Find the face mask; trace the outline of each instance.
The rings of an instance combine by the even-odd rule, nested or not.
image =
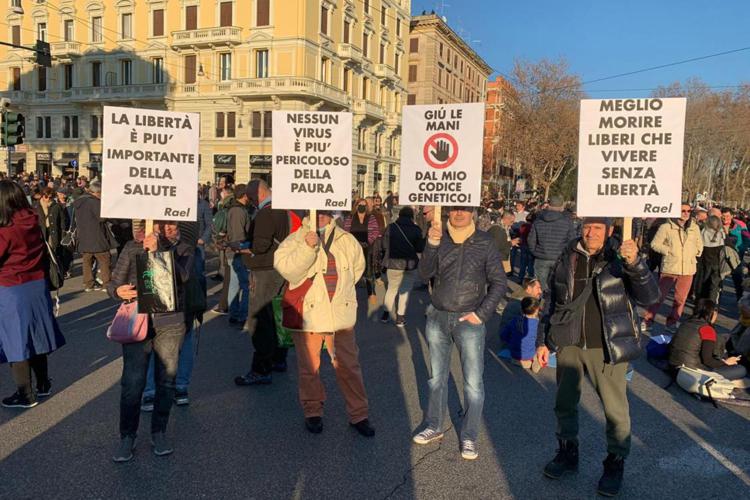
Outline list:
[[[361,205],[357,207],[357,208],[358,213],[365,213],[367,209],[366,206],[362,205]]]

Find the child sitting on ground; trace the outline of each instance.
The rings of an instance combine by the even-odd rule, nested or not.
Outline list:
[[[532,368],[532,362],[535,356],[536,350],[536,337],[539,321],[540,301],[533,297],[524,297],[521,302],[522,315],[515,318],[506,324],[501,333],[501,339],[509,350],[514,363],[521,366],[526,369]]]

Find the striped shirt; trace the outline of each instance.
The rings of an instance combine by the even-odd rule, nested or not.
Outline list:
[[[328,291],[329,299],[332,299],[335,294],[336,287],[338,278],[336,268],[336,262],[335,258],[331,252],[328,252],[327,255],[328,258],[327,263],[327,267],[326,271],[324,275],[324,279],[327,291]]]

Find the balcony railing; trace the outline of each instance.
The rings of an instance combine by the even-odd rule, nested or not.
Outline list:
[[[354,101],[352,108],[355,114],[364,115],[375,118],[381,121],[385,119],[385,113],[383,107],[374,103],[361,99],[359,99]]]
[[[383,80],[392,81],[397,80],[395,71],[393,67],[389,65],[385,64],[375,64],[374,67],[374,72],[375,76]]]
[[[152,99],[156,100],[163,99],[167,94],[170,87],[166,84],[148,84],[122,85],[95,87],[79,87],[73,88],[66,92],[70,93],[70,99],[73,101],[86,101],[94,99],[110,100],[125,99],[139,99],[137,100]]]
[[[172,47],[202,46],[206,47],[211,45],[240,44],[241,42],[242,27],[231,26],[229,27],[216,27],[193,30],[172,31]]]
[[[50,51],[53,56],[76,56],[81,54],[81,44],[78,42],[71,42],[64,41],[60,42],[54,42],[50,43]]]
[[[172,90],[176,95],[185,94],[216,95],[227,94],[240,97],[258,95],[268,96],[272,95],[289,96],[295,95],[308,96],[318,99],[323,99],[343,106],[347,104],[348,95],[341,90],[329,85],[311,78],[299,77],[273,77],[265,78],[237,79],[229,81],[173,85]]]
[[[362,51],[357,47],[351,44],[345,43],[339,43],[338,46],[338,55],[343,61],[358,64],[362,61]]]

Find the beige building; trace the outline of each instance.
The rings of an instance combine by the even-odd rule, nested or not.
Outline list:
[[[408,81],[407,85],[408,91],[407,104],[435,104],[485,101],[486,83],[492,69],[461,37],[452,30],[442,18],[434,14],[424,14],[412,18],[410,26],[407,69]]]
[[[11,98],[14,108],[23,113],[26,121],[26,146],[12,155],[13,169],[57,174],[74,171],[72,160],[76,160],[81,174],[94,173],[101,161],[102,105],[118,105],[201,113],[201,180],[212,181],[223,173],[234,173],[238,181],[270,176],[272,110],[351,110],[354,114],[354,151],[353,186],[362,193],[382,192],[397,187],[400,145],[400,110],[405,97],[405,41],[408,37],[410,0],[59,0],[55,2],[10,0],[12,6],[5,18],[8,41],[31,47],[38,38],[50,42],[53,59],[52,68],[35,67],[32,52],[0,46],[0,95]]]

